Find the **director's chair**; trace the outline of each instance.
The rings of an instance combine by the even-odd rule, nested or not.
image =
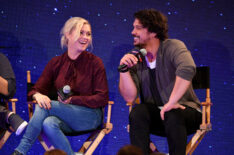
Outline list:
[[[111,111],[112,105],[115,103],[112,101],[108,101],[107,121],[107,123],[104,123],[104,117],[105,111],[104,113],[104,108],[102,108],[103,114],[103,124],[96,129],[94,130],[84,131],[72,133],[67,134],[66,132],[65,135],[70,136],[77,136],[85,134],[90,134],[90,135],[79,150],[78,152],[82,153],[85,155],[92,155],[96,148],[102,140],[106,134],[110,133],[113,127],[113,125],[111,122]],[[55,148],[49,143],[49,142],[43,132],[39,135],[38,139],[41,144],[46,151],[53,149]],[[28,101],[28,104],[29,118],[31,118],[33,114],[34,103],[35,105],[36,101]],[[33,85],[31,82],[31,76],[30,71],[27,71],[27,88],[29,92],[30,90]],[[49,94],[48,96],[53,96],[50,98],[57,100],[57,93],[53,94]]]
[[[199,129],[198,129],[189,142],[186,147],[186,155],[192,155],[196,148],[204,137],[207,132],[211,131],[212,127],[210,119],[210,111],[212,103],[211,104],[210,91],[210,72],[209,67],[205,66],[201,67],[197,67],[196,69],[196,73],[192,81],[193,88],[196,89],[202,89],[206,91],[206,98],[204,102],[201,102],[202,110],[202,122]],[[129,102],[125,105],[129,106],[129,113],[131,112],[132,108],[135,104],[140,104],[140,100],[139,97],[133,102]],[[153,144],[155,143],[151,142],[149,148],[150,146],[151,151],[155,151],[158,152],[157,147]],[[128,124],[127,129],[129,133],[129,129],[130,127]]]

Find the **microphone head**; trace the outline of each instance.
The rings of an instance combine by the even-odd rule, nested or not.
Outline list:
[[[63,93],[67,94],[71,92],[71,89],[69,85],[65,85],[63,88]]]
[[[144,49],[140,49],[141,54],[144,56],[146,56],[147,52],[146,49],[142,48]]]

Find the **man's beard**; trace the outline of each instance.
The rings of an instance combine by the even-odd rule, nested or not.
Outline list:
[[[138,44],[134,46],[138,48],[140,49],[145,48],[145,44]]]

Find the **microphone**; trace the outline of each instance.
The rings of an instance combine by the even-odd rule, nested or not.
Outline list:
[[[58,95],[62,101],[66,100],[67,99],[74,94],[73,93],[72,91],[71,93],[71,89],[69,85],[65,85],[64,87],[60,88],[57,92]]]
[[[144,48],[139,50],[138,48],[133,48],[135,49],[132,49],[130,53],[136,56],[137,57],[139,62],[142,62],[142,57],[146,55],[147,53],[146,49],[144,49]],[[128,71],[128,68],[126,64],[123,64],[118,66],[118,71],[123,73]],[[137,51],[137,53],[133,53],[133,51]]]

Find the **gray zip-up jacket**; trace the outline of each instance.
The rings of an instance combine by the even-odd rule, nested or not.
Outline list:
[[[161,42],[157,53],[156,64],[156,70],[155,74],[157,87],[159,94],[164,105],[168,102],[175,83],[176,75],[186,80],[192,81],[192,79],[196,72],[196,66],[190,52],[188,50],[183,42],[175,39],[168,39],[162,42]],[[154,103],[153,95],[155,95],[150,88],[150,84],[149,69],[144,58],[143,62],[138,64],[131,68],[130,67],[130,72],[133,79],[136,85],[139,94],[143,103]],[[191,84],[186,92],[183,96],[178,102],[180,103],[196,109],[196,110],[200,111],[200,102],[193,90],[193,89]]]

